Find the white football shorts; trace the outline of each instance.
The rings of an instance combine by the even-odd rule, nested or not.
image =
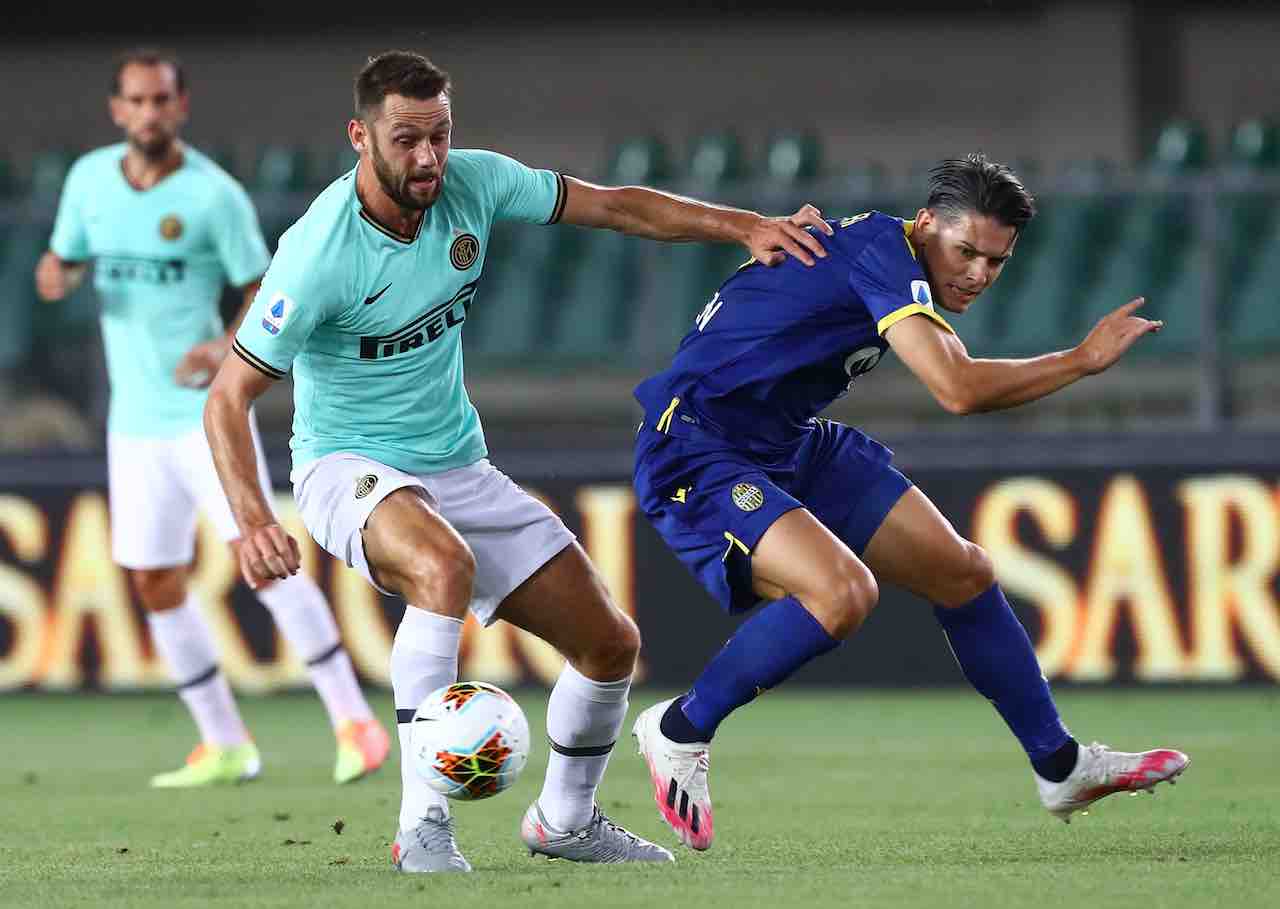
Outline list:
[[[108,433],[108,488],[113,560],[125,568],[148,569],[190,564],[194,556],[197,513],[204,513],[223,540],[236,540],[240,534],[219,479],[208,442],[202,426],[176,437],[154,438]],[[250,424],[257,460],[260,485],[269,504],[273,496],[267,464],[255,417],[250,413]]]
[[[445,519],[467,542],[477,562],[470,610],[484,626],[492,623],[501,601],[576,538],[556,515],[485,459],[463,467],[432,474],[413,475],[357,454],[339,451],[311,462],[294,471],[294,494],[302,521],[314,538],[326,551],[356,570],[378,590],[394,596],[374,581],[364,551],[362,530],[376,506],[392,492],[406,487],[415,489],[433,511]]]

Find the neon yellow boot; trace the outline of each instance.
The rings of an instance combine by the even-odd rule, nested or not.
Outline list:
[[[261,769],[260,754],[255,744],[249,743],[225,748],[205,743],[196,746],[188,757],[184,766],[177,770],[153,776],[149,784],[154,788],[187,788],[245,782],[257,778]]]
[[[337,732],[337,754],[334,772],[334,781],[340,784],[356,781],[378,769],[387,759],[390,749],[390,740],[387,732],[376,719],[346,721],[339,726]]]

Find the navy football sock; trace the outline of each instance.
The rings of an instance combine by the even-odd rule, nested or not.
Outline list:
[[[1038,772],[1042,765],[1050,774],[1059,775],[1062,764],[1071,761],[1063,780],[1074,765],[1073,739],[1061,721],[1028,635],[1009,605],[999,585],[995,585],[968,603],[956,608],[934,607],[935,616],[944,629],[954,655],[964,674],[977,691],[990,700],[1021,744]]]
[[[829,635],[813,615],[792,596],[769,603],[742,624],[721,651],[710,661],[680,704],[691,729],[680,730],[677,722],[663,723],[664,736],[669,727],[673,733],[698,734],[692,741],[710,741],[721,721],[734,710],[768,689],[775,687],[810,660],[835,648],[840,642]]]

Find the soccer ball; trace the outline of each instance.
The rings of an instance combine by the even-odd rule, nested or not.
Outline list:
[[[432,789],[451,799],[474,800],[489,798],[509,788],[527,763],[530,741],[527,719],[518,704],[505,692],[495,686],[481,682],[459,682],[433,691],[417,706],[411,726],[412,755],[418,773]]]

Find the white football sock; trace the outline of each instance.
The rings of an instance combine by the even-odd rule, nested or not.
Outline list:
[[[325,707],[332,725],[335,729],[345,720],[366,720],[372,718],[372,713],[361,689],[349,657],[342,646],[335,620],[323,593],[309,575],[299,573],[256,592],[258,599],[267,607],[281,631],[292,647],[306,662],[310,679]]]
[[[591,819],[596,790],[605,771],[614,744],[621,730],[627,712],[630,677],[610,682],[599,682],[585,677],[567,662],[552,691],[547,710],[546,726],[551,750],[544,784],[538,803],[547,821],[558,830],[567,831],[579,829]]]
[[[392,646],[390,671],[396,709],[401,758],[402,796],[399,819],[400,830],[413,829],[431,806],[438,806],[448,817],[449,809],[445,798],[430,788],[418,774],[414,765],[411,744],[412,715],[425,696],[436,689],[457,681],[458,653],[464,621],[407,605]]]
[[[189,593],[182,604],[174,609],[148,613],[147,618],[155,646],[178,687],[178,693],[193,717],[203,742],[224,747],[244,744],[250,740],[247,730],[240,716],[227,680],[219,669],[210,632],[200,612],[198,600],[193,593]]]

